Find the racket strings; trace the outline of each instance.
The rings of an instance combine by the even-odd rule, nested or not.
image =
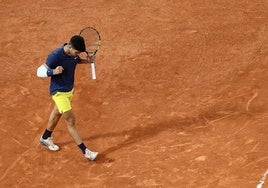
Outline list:
[[[94,29],[88,28],[86,29],[84,29],[80,34],[84,39],[85,40],[86,50],[89,53],[93,53],[93,54],[99,49],[100,45],[100,38],[98,33]]]

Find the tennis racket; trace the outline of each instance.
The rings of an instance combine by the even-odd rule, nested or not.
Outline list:
[[[90,27],[85,27],[80,31],[79,35],[83,37],[85,41],[86,50],[84,54],[85,54],[87,59],[90,60],[91,63],[92,79],[96,79],[95,61],[95,56],[100,47],[101,43],[101,38],[99,33],[96,28]]]

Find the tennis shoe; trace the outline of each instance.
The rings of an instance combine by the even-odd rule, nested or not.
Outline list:
[[[88,159],[88,160],[93,161],[95,160],[98,154],[98,152],[91,151],[88,149],[86,149],[85,152],[84,156]]]
[[[52,151],[56,151],[60,149],[59,148],[56,144],[53,143],[52,137],[48,137],[47,139],[43,139],[41,135],[40,141],[40,145],[41,144],[45,146],[50,150]]]

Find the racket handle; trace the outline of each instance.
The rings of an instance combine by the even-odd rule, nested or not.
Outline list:
[[[91,65],[92,79],[95,80],[96,78],[95,64],[94,63],[90,63]]]

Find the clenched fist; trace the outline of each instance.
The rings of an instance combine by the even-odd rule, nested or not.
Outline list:
[[[64,70],[62,66],[58,66],[53,70],[53,74],[56,75],[61,74],[63,71]]]

